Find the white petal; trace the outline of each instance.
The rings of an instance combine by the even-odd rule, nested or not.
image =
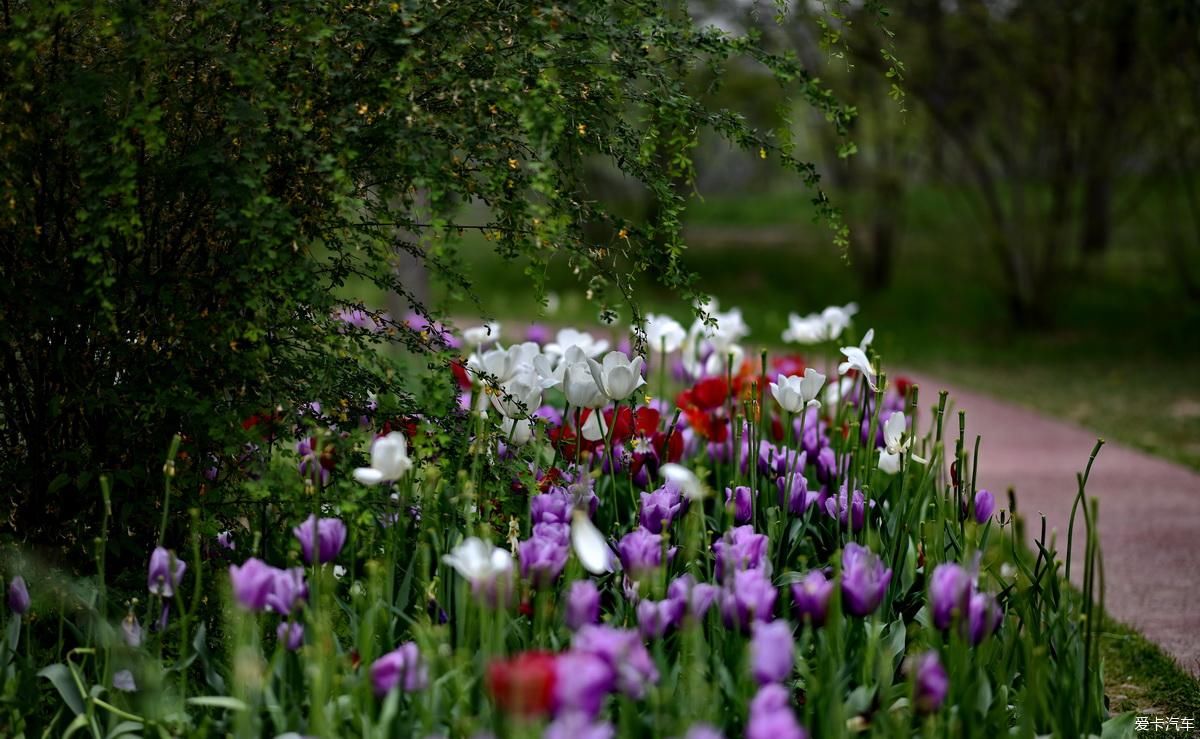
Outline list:
[[[373,468],[358,468],[353,471],[353,476],[355,480],[363,484],[370,485],[376,485],[383,481],[383,475],[380,471]]]
[[[571,539],[573,550],[585,569],[591,573],[599,575],[612,571],[612,554],[603,536],[583,511],[576,510],[573,515],[571,527]]]

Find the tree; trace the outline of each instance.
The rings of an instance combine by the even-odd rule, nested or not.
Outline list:
[[[838,239],[845,235],[811,165],[794,159],[732,112],[705,107],[677,72],[749,58],[838,122],[846,111],[795,62],[761,52],[752,39],[696,26],[680,4],[588,0],[544,5],[505,1],[276,3],[242,0],[150,4],[79,0],[59,3],[5,2],[0,31],[0,433],[9,531],[48,548],[77,552],[89,543],[98,505],[94,472],[115,474],[117,525],[137,534],[125,546],[140,550],[155,514],[141,501],[173,433],[185,435],[178,485],[185,508],[240,473],[247,446],[275,444],[295,422],[294,408],[317,399],[351,417],[374,391],[396,393],[399,413],[418,410],[412,391],[377,345],[395,342],[416,355],[440,350],[439,334],[344,299],[348,282],[397,293],[424,323],[439,316],[396,271],[399,258],[421,264],[430,277],[469,294],[475,276],[463,273],[455,254],[462,232],[483,232],[500,254],[538,264],[565,258],[580,268],[603,308],[632,298],[627,275],[651,271],[667,286],[689,293],[693,281],[679,263],[681,194],[674,184],[690,170],[685,147],[664,165],[657,142],[665,131],[693,137],[708,128],[753,151],[770,152],[803,176]],[[582,162],[604,159],[651,192],[659,205],[650,223],[625,223],[581,194]],[[489,214],[480,222],[460,221],[460,204],[471,202]],[[606,240],[584,239],[583,225],[608,223]],[[355,327],[337,317],[361,309]],[[447,409],[440,422],[458,423]]]

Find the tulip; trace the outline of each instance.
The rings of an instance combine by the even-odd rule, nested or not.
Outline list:
[[[511,659],[494,661],[488,666],[486,680],[488,690],[498,707],[507,713],[528,717],[542,716],[550,713],[554,706],[557,675],[557,661],[555,655],[541,651],[529,651],[517,655]]]
[[[843,551],[842,560],[842,588],[843,600],[847,611],[856,616],[864,617],[871,614],[880,604],[885,594],[892,575],[891,569],[885,567],[882,561],[869,550],[855,543],[848,543]]]
[[[499,339],[500,333],[500,325],[494,321],[485,325],[468,328],[463,330],[463,339],[466,344],[470,346],[481,347],[485,344],[493,342]]]
[[[968,639],[972,645],[977,645],[997,630],[1002,622],[1003,614],[993,595],[981,592],[972,594],[968,602],[966,626]]]
[[[304,577],[304,570],[299,567],[285,569],[274,569],[270,591],[266,597],[266,606],[276,613],[285,616],[292,614],[298,609],[301,603],[307,600],[309,592]]]
[[[542,739],[612,739],[615,735],[615,729],[610,722],[593,722],[586,715],[576,712],[565,712],[549,724],[542,735]]]
[[[798,516],[803,514],[819,497],[818,493],[808,491],[806,478],[803,473],[807,452],[802,452],[795,472],[791,473],[791,491],[787,491],[787,476],[782,475],[777,478],[776,485],[779,492],[780,507],[785,507],[792,515]]]
[[[613,554],[603,536],[583,511],[576,508],[573,514],[570,533],[571,544],[573,550],[583,567],[589,572],[596,575],[604,574],[612,571]]]
[[[987,522],[993,514],[995,507],[995,499],[992,493],[984,489],[980,489],[976,494],[974,498],[974,512],[975,520],[981,525]]]
[[[231,565],[229,571],[233,592],[235,599],[243,608],[253,611],[263,611],[267,606],[267,600],[273,588],[275,578],[278,570],[255,558],[249,558],[241,566]]]
[[[769,384],[772,395],[781,408],[789,413],[798,413],[809,407],[819,407],[821,402],[816,399],[826,379],[824,375],[811,368],[806,368],[803,377],[778,375],[777,382]]]
[[[603,658],[586,652],[568,651],[558,655],[555,666],[554,711],[559,714],[581,714],[593,720],[599,713],[606,696],[615,689],[616,673]]]
[[[614,628],[606,625],[587,625],[577,631],[572,640],[573,651],[592,654],[604,660],[615,672],[617,690],[634,699],[642,699],[647,686],[658,681],[659,673],[638,632]]]
[[[639,519],[640,525],[652,533],[659,534],[678,516],[682,507],[682,502],[679,486],[669,483],[650,493],[643,492],[640,494],[641,504]]]
[[[715,576],[718,581],[724,581],[727,573],[745,569],[756,569],[768,564],[766,558],[768,540],[766,535],[755,533],[750,525],[734,527],[719,540],[712,545],[716,560],[715,567]]]
[[[681,465],[673,463],[665,463],[660,468],[660,473],[666,482],[675,484],[685,499],[690,500],[701,500],[705,495],[703,485],[697,476],[689,469]]]
[[[490,396],[493,407],[503,416],[509,419],[524,418],[531,414],[541,405],[543,390],[542,386],[532,367],[528,367],[525,371],[521,371],[501,385]]]
[[[949,685],[949,679],[936,651],[928,651],[916,659],[915,678],[915,691],[914,704],[921,713],[935,713],[942,705],[948,693]]]
[[[823,625],[826,619],[828,606],[835,584],[832,580],[827,579],[823,572],[819,570],[812,570],[799,582],[792,584],[791,588],[795,613],[800,620],[810,619],[815,628]]]
[[[746,486],[738,486],[734,488],[726,488],[726,508],[732,507],[736,524],[747,524],[752,520],[754,491]]]
[[[790,676],[793,666],[793,658],[794,642],[791,625],[785,620],[754,624],[750,647],[752,675],[760,685],[783,682]]]
[[[398,687],[407,692],[416,692],[428,686],[428,669],[422,658],[418,647],[415,642],[410,641],[403,644],[397,649],[382,656],[371,665],[370,676],[376,695],[383,696]]]
[[[218,534],[216,538],[218,545],[227,550],[234,551],[236,547],[231,530],[226,530]]]
[[[586,408],[597,409],[608,403],[608,398],[603,389],[597,382],[587,362],[575,362],[566,366],[563,377],[563,391],[569,404],[577,408]]]
[[[703,618],[707,611],[721,594],[721,589],[714,585],[706,583],[695,583],[694,578],[689,574],[684,574],[677,578],[668,586],[667,597],[679,604],[681,613],[688,613],[698,620]]]
[[[662,562],[662,535],[654,534],[640,527],[622,537],[618,544],[617,550],[625,570],[635,578],[660,566]]]
[[[930,578],[929,601],[933,624],[937,629],[947,629],[956,614],[965,615],[970,595],[972,577],[964,568],[955,563],[943,563],[935,567]]]
[[[651,351],[665,353],[672,353],[680,348],[686,336],[686,332],[682,326],[669,316],[650,313],[646,315],[646,323],[645,327],[647,343]]]
[[[745,735],[747,739],[807,739],[807,734],[798,723],[790,706],[787,690],[780,684],[770,684],[762,687],[751,702]]]
[[[302,623],[298,622],[283,621],[278,626],[276,632],[277,638],[280,644],[283,644],[288,651],[297,651],[303,643],[304,633],[304,627]]]
[[[568,559],[568,548],[566,544],[548,536],[539,536],[535,534],[529,539],[519,542],[518,552],[522,577],[528,578],[541,585],[548,585],[560,575]]]
[[[773,609],[777,596],[777,592],[767,576],[759,569],[737,571],[722,591],[721,598],[722,614],[727,625],[746,628],[754,621],[768,621],[773,619]]]
[[[293,533],[300,542],[304,560],[311,565],[315,555],[318,562],[322,563],[334,560],[343,548],[347,534],[346,525],[338,518],[322,518],[318,520],[314,513],[302,524],[293,528]]]
[[[873,392],[876,388],[875,382],[876,372],[863,350],[857,347],[844,347],[840,350],[847,360],[839,364],[838,369],[839,374],[844,375],[853,368],[864,376],[869,387]]]
[[[724,735],[712,725],[705,723],[699,723],[691,725],[683,737],[683,739],[724,739]]]
[[[187,568],[186,563],[178,558],[171,552],[160,546],[153,551],[150,558],[148,576],[148,592],[166,598],[172,597],[182,578]]]
[[[370,467],[354,469],[354,479],[363,484],[374,485],[386,481],[395,481],[400,479],[412,468],[413,464],[407,453],[407,439],[402,432],[392,432],[375,440],[371,448],[371,462]]]
[[[555,523],[570,524],[573,505],[571,497],[564,488],[551,488],[548,492],[533,496],[530,500],[530,512],[532,524],[545,523]]]
[[[527,419],[519,419],[505,418],[501,420],[499,427],[503,443],[509,443],[516,447],[524,446],[532,440],[534,433],[533,423]]]
[[[564,620],[569,629],[576,631],[588,624],[598,623],[600,615],[600,593],[595,584],[590,580],[579,580],[572,583],[567,594]]]
[[[564,357],[571,347],[576,347],[587,357],[594,357],[604,352],[609,347],[609,342],[604,340],[598,340],[588,333],[569,328],[564,328],[557,333],[555,341],[545,345],[545,353],[553,358]]]
[[[135,615],[131,610],[121,622],[121,626],[122,638],[126,645],[132,648],[136,648],[141,645],[143,636],[143,630]]]
[[[861,490],[856,490],[848,497],[845,483],[843,483],[837,496],[826,499],[825,504],[826,511],[830,517],[839,519],[843,526],[848,526],[854,532],[860,531],[865,524],[867,507],[874,508],[875,504],[874,500],[867,500]]]
[[[588,364],[595,382],[610,400],[619,402],[626,399],[646,382],[641,373],[644,358],[636,356],[632,361],[623,352],[613,351],[604,356],[602,364],[589,358]]]
[[[442,556],[442,562],[449,566],[470,583],[475,593],[494,603],[501,601],[506,597],[511,585],[513,566],[512,558],[509,552],[475,537],[470,537],[464,540],[449,553]]]
[[[22,576],[18,575],[12,578],[7,589],[7,604],[10,610],[15,614],[19,616],[27,613],[30,607],[31,601],[25,581]]]

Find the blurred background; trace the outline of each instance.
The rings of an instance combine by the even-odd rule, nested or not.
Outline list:
[[[811,73],[857,110],[848,146],[824,123],[750,61],[727,69],[732,79],[717,90],[702,76],[693,84],[817,166],[823,186],[850,226],[850,248],[842,254],[827,228],[814,222],[811,190],[767,160],[703,137],[696,151],[696,182],[678,185],[695,195],[686,216],[687,264],[723,308],[741,306],[758,342],[777,345],[789,312],[810,313],[830,304],[860,303],[860,326],[877,328],[877,348],[892,371],[912,368],[1077,422],[1103,435],[1200,469],[1200,3],[1187,0],[1054,2],[1042,0],[890,0],[884,9],[872,2],[816,2],[777,16],[771,4],[695,3],[693,13],[733,33],[756,32],[769,49],[796,54]],[[549,305],[534,302],[524,264],[497,256],[486,243],[467,241],[465,256],[482,276],[474,296],[441,293],[452,314],[469,315],[478,301],[489,318],[595,325],[599,314],[566,261],[551,269]],[[611,203],[630,220],[653,214],[654,201],[603,168],[594,168],[589,196]],[[636,289],[644,308],[690,321],[689,309],[647,280]]]

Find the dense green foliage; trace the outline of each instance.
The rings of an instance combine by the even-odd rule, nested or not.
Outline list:
[[[701,66],[716,75],[735,58],[759,65],[784,87],[818,109],[840,135],[851,115],[794,61],[761,53],[753,38],[698,27],[681,7],[645,1],[614,4],[598,0],[542,5],[513,2],[266,3],[220,0],[205,3],[5,2],[0,25],[0,407],[0,475],[6,482],[7,529],[32,543],[75,552],[91,544],[99,505],[94,473],[112,473],[117,523],[135,536],[113,546],[136,546],[157,514],[139,501],[172,433],[185,436],[178,489],[189,505],[207,490],[201,471],[215,468],[218,481],[237,475],[241,446],[260,437],[241,428],[245,419],[275,423],[275,412],[317,399],[352,416],[393,379],[393,368],[367,346],[390,341],[418,351],[437,348],[435,338],[409,327],[401,313],[430,313],[422,298],[424,279],[441,280],[461,297],[487,276],[464,274],[454,244],[465,229],[483,232],[500,255],[526,255],[533,283],[549,260],[566,260],[603,309],[629,298],[628,275],[649,271],[670,288],[687,292],[692,282],[680,265],[679,215],[692,171],[690,152],[701,130],[711,130],[761,156],[773,155],[801,174],[839,242],[846,237],[810,166],[792,158],[787,147],[750,129],[736,112],[709,107],[686,83]],[[653,221],[631,225],[608,216],[580,179],[584,163],[614,168],[658,201]],[[359,307],[340,303],[338,288],[351,279],[399,296],[390,317],[373,311],[351,330],[334,314]]]

